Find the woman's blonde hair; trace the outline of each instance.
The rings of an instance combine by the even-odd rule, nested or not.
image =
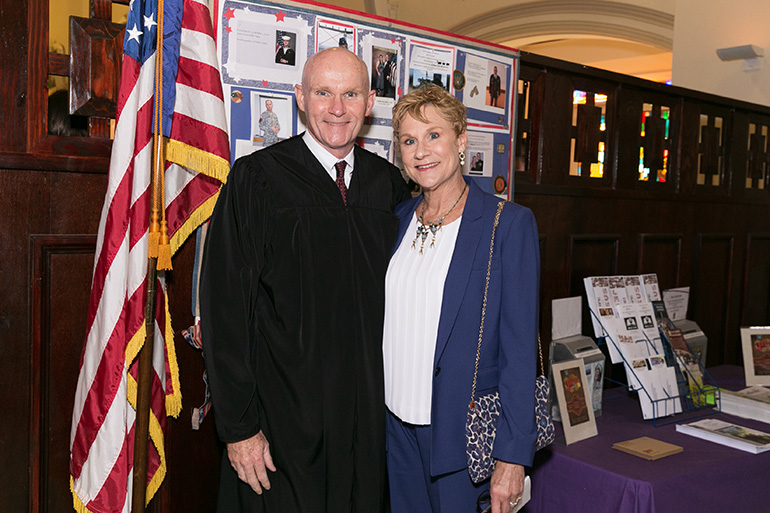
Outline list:
[[[405,95],[393,106],[392,125],[395,138],[398,140],[401,124],[407,114],[422,122],[427,123],[428,121],[423,112],[424,106],[433,105],[441,116],[451,124],[457,137],[467,129],[467,113],[465,105],[442,88],[434,84],[428,83]]]

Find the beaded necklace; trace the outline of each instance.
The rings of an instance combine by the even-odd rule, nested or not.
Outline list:
[[[420,241],[419,254],[423,254],[424,243],[429,234],[433,236],[429,247],[434,248],[437,233],[441,228],[445,218],[455,207],[463,196],[467,188],[467,183],[465,183],[461,193],[446,213],[435,219],[431,222],[426,224],[423,219],[427,205],[424,199],[423,200],[420,213],[417,218],[418,224],[415,237],[411,247],[415,249],[418,238]]]

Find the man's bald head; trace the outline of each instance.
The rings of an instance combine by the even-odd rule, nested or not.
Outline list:
[[[303,87],[307,87],[312,75],[316,70],[330,66],[339,67],[336,69],[341,69],[341,67],[348,67],[352,70],[360,75],[364,87],[368,87],[368,71],[365,63],[356,55],[345,48],[337,47],[333,47],[321,51],[308,58],[303,69],[302,80]]]
[[[365,63],[354,54],[347,50],[336,47],[319,52],[308,59],[303,70],[302,84],[294,86],[298,108],[305,113],[308,133],[327,150],[338,158],[343,158],[351,151],[366,117],[374,106],[375,94],[369,87],[368,72]]]

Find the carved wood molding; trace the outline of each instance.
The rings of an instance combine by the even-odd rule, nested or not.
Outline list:
[[[120,69],[122,57],[123,26],[103,19],[70,17],[70,112],[75,115],[105,117],[115,117],[118,94]]]

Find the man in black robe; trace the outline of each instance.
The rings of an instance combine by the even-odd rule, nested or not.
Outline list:
[[[381,351],[385,272],[397,232],[393,206],[409,195],[398,169],[353,143],[374,102],[374,91],[369,91],[366,65],[351,52],[335,47],[314,55],[306,62],[301,85],[295,88],[298,106],[306,115],[308,132],[237,160],[212,214],[202,269],[201,293],[203,344],[217,430],[228,449],[222,465],[218,508],[219,512],[315,513],[375,513],[384,511],[384,400]],[[335,162],[346,161],[345,196],[335,180]]]

